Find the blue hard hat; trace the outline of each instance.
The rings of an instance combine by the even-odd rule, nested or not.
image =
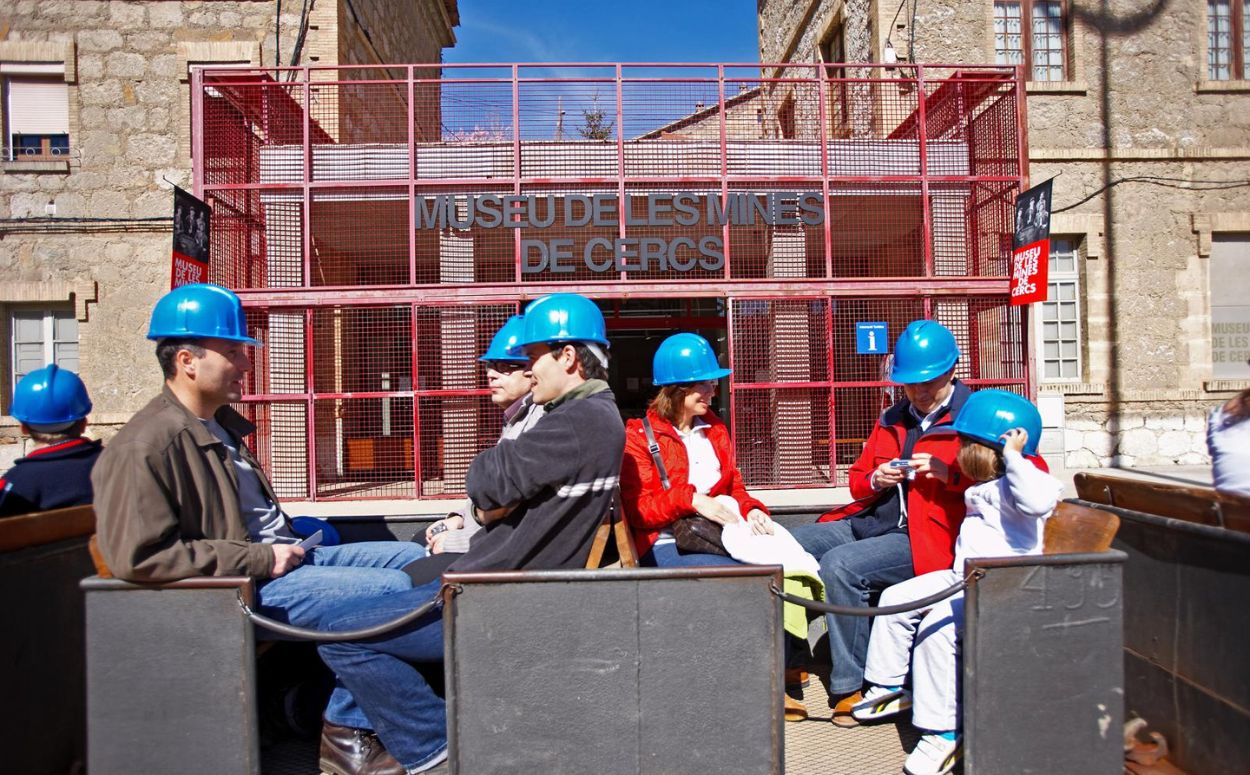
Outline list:
[[[731,369],[721,367],[710,343],[702,336],[692,333],[678,333],[668,337],[661,343],[654,356],[653,363],[653,383],[658,386],[693,383],[720,379],[732,373]]]
[[[527,358],[522,355],[517,344],[523,332],[523,315],[513,315],[501,327],[494,336],[486,352],[478,360],[483,362],[496,361],[527,363]]]
[[[169,338],[212,338],[242,342],[252,345],[260,345],[259,341],[247,335],[246,318],[238,296],[226,288],[211,284],[187,284],[172,290],[160,298],[153,309],[147,339],[154,340]]]
[[[1042,432],[1042,419],[1036,406],[1024,397],[1004,390],[988,389],[973,393],[965,402],[951,426],[953,431],[1002,450],[1002,434],[1014,428],[1023,428],[1028,434],[1024,454],[1035,455]]]
[[[12,416],[37,431],[56,432],[63,430],[90,413],[92,405],[85,386],[77,374],[53,364],[31,372],[22,378],[15,387],[11,410]]]
[[[518,348],[526,345],[555,342],[588,342],[609,346],[603,315],[595,303],[581,294],[557,293],[539,298],[528,305],[524,313],[522,336],[516,344]]]
[[[890,379],[898,384],[913,384],[925,382],[947,373],[959,359],[960,352],[953,335],[944,325],[932,320],[918,320],[909,324],[899,338],[895,348]]]

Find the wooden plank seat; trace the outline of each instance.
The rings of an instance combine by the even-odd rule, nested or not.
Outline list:
[[[1210,486],[1159,481],[1125,476],[1109,472],[1080,472],[1074,478],[1078,497],[1086,501],[1189,522],[1250,533],[1250,498],[1218,493]]]

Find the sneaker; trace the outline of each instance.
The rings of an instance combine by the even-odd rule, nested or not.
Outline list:
[[[912,707],[912,698],[910,692],[901,687],[890,687],[872,686],[864,697],[862,701],[853,706],[851,713],[856,720],[863,722],[875,720],[892,716]]]
[[[905,761],[904,770],[907,775],[945,775],[951,771],[962,756],[961,736],[954,733],[925,733],[920,739],[916,747]]]

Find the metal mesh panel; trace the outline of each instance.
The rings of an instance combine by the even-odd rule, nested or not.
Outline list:
[[[321,399],[313,402],[314,411],[316,470],[316,496],[322,498],[412,497],[415,493],[413,471],[413,398],[388,396],[380,398],[346,399]]]
[[[499,325],[524,302],[550,290],[572,290],[598,297],[629,358],[613,365],[614,379],[644,378],[652,340],[669,330],[730,330],[730,420],[751,486],[813,486],[841,480],[885,402],[897,395],[882,379],[880,357],[854,354],[855,322],[886,322],[892,340],[910,319],[933,316],[954,329],[964,353],[958,373],[972,383],[1029,392],[1024,315],[1005,296],[1014,197],[1022,182],[1019,82],[1011,67],[809,65],[524,65],[510,66],[410,65],[207,71],[197,78],[196,189],[214,208],[210,279],[241,291],[254,333],[266,343],[247,382],[247,409],[261,422],[265,453],[283,492],[308,497],[434,497],[461,492],[469,461],[498,434],[499,409],[489,402],[478,357]],[[641,401],[641,384],[620,391]]]
[[[770,388],[735,390],[734,409],[737,462],[749,487],[827,486],[832,482],[829,469],[830,441],[830,391],[826,388]]]
[[[307,405],[302,402],[248,402],[234,406],[242,415],[257,426],[256,432],[247,441],[269,478],[279,499],[303,499],[308,497],[308,444]]]
[[[934,317],[953,331],[963,354],[955,375],[979,384],[999,386],[1002,381],[1023,383],[1026,378],[1025,330],[1021,308],[1011,306],[1005,297],[950,299],[936,300],[933,305]]]
[[[481,451],[491,447],[496,443],[502,427],[502,410],[494,405],[486,396],[463,395],[459,396],[421,398],[418,402],[420,428],[418,437],[420,453],[421,477],[420,495],[424,497],[443,497],[463,495],[465,491],[465,478],[472,459]]]
[[[735,278],[775,278],[780,279],[821,278],[826,276],[824,225],[824,197],[819,182],[781,187],[757,184],[729,189],[726,209],[730,224],[728,229],[729,239],[730,273]]]
[[[311,286],[328,286],[406,285],[409,281],[409,200],[407,189],[369,188],[365,189],[339,189],[311,194],[310,224],[312,235]]]
[[[313,373],[314,390],[318,393],[366,393],[408,391],[412,390],[412,336],[410,307],[405,306],[373,308],[315,308],[312,315]]]
[[[924,254],[925,233],[923,203],[918,185],[900,184],[846,183],[830,187],[830,240],[833,276],[841,278],[919,277],[925,273]]]
[[[736,378],[738,382],[755,383],[808,382],[829,380],[828,324],[829,301],[824,299],[768,300],[734,300],[732,304],[731,332],[734,344],[734,362],[739,371]]]
[[[756,486],[790,486],[829,480],[828,457],[830,438],[830,394],[827,387],[810,387],[811,383],[829,383],[829,300],[744,300],[732,302],[731,332],[735,373],[733,405],[739,461],[751,461],[742,468],[749,484]],[[799,382],[803,387],[776,387]]]
[[[971,234],[969,257],[970,261],[969,274],[976,276],[1007,276],[1010,272],[1014,208],[1014,199],[1018,190],[1015,184],[1007,182],[975,183],[971,186],[973,200],[968,217],[968,227]]]

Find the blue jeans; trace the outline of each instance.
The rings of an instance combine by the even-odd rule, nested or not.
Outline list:
[[[426,547],[410,542],[385,541],[352,543],[335,546],[319,546],[307,552],[303,564],[281,577],[261,582],[257,589],[257,611],[265,616],[298,626],[323,629],[322,619],[325,613],[344,604],[359,605],[365,601],[411,588],[411,579],[401,568],[427,555]],[[327,705],[325,716],[333,724],[358,728],[372,728],[350,694],[337,683]]]
[[[801,546],[818,560],[828,602],[837,605],[866,607],[870,605],[873,594],[914,576],[909,535],[900,531],[857,541],[852,533],[850,519],[798,526],[790,531]],[[839,699],[862,689],[871,620],[867,617],[826,614],[831,665],[829,692],[832,698]]]
[[[730,557],[707,553],[689,553],[681,552],[674,543],[666,543],[653,546],[640,560],[642,566],[667,568],[676,567],[718,566],[735,565],[743,564]]]
[[[442,663],[444,655],[442,610],[441,605],[400,631],[363,642],[325,643],[317,647],[321,656],[355,698],[387,750],[408,770],[436,761],[447,747],[445,700],[433,691],[414,663]],[[341,605],[324,616],[324,629],[336,631],[355,630],[389,621],[415,609],[436,595],[442,584],[440,579],[427,584],[361,604]]]

